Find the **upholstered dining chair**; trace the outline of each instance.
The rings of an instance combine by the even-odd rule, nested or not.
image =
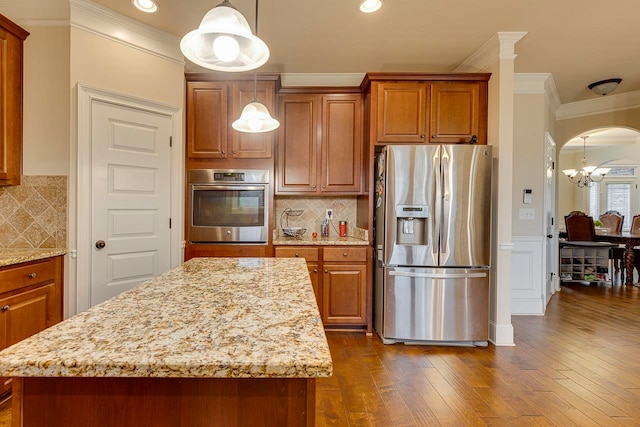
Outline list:
[[[613,210],[609,210],[600,216],[599,219],[603,224],[605,228],[608,228],[611,232],[616,233],[620,233],[622,230],[624,220],[624,216],[617,211]]]
[[[632,220],[632,221],[630,229],[631,233],[640,233],[640,215],[635,215]]]
[[[574,211],[565,217],[565,222],[568,240],[573,241],[593,241],[595,238],[595,229],[592,217],[587,215],[583,212],[579,211]]]
[[[608,228],[611,233],[620,233],[622,230],[624,220],[624,216],[620,214],[620,212],[613,210],[609,210],[600,216],[599,219],[605,228]],[[623,245],[613,246],[611,253],[611,257],[616,275],[621,271],[621,281],[624,281],[625,271],[624,265],[625,249]]]

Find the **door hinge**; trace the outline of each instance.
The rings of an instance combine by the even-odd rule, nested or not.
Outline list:
[[[552,170],[555,170],[555,161],[552,161]]]
[[[171,230],[172,226],[172,220],[170,217],[169,222],[169,227]]]
[[[171,148],[172,146],[172,137],[171,135],[169,139],[170,144],[169,144]]]

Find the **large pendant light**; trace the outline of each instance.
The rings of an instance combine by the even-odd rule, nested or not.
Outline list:
[[[276,119],[272,118],[266,106],[257,99],[257,72],[254,72],[254,96],[250,103],[243,108],[240,118],[232,123],[232,127],[239,132],[252,133],[260,133],[272,131],[278,128],[280,123]],[[256,36],[258,32],[258,0],[256,0],[255,27]]]
[[[227,0],[223,0],[220,4],[211,9],[203,18],[199,27],[185,35],[181,40],[180,48],[186,58],[196,64],[205,68],[225,72],[238,72],[254,70],[266,63],[269,57],[269,49],[264,42],[252,33],[248,23],[242,14]]]

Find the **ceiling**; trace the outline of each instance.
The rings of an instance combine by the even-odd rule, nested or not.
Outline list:
[[[355,73],[401,71],[451,72],[498,32],[526,31],[527,35],[517,43],[516,73],[552,73],[562,104],[599,97],[588,90],[587,85],[598,80],[619,77],[624,80],[613,94],[640,90],[640,26],[638,22],[640,3],[635,0],[619,0],[611,4],[613,9],[605,9],[603,2],[576,0],[541,0],[525,1],[503,0],[385,0],[382,9],[372,14],[364,14],[358,11],[358,0],[270,0],[259,3],[259,35],[271,49],[271,59],[259,70],[287,73]],[[95,0],[96,3],[179,37],[196,28],[207,11],[222,0],[158,0],[160,7],[156,14],[146,14],[135,9],[129,0]],[[13,12],[18,4],[30,14],[54,13],[54,6],[64,4],[68,12],[68,0],[0,0],[0,12],[15,20],[8,12]],[[253,28],[255,20],[255,0],[229,0],[244,15]],[[187,70],[196,70],[195,65],[187,63]]]

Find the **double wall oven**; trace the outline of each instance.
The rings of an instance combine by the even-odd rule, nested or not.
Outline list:
[[[269,170],[245,170],[193,169],[188,172],[188,182],[190,194],[190,212],[188,232],[188,240],[193,243],[243,243],[266,244],[268,240],[269,190]]]

